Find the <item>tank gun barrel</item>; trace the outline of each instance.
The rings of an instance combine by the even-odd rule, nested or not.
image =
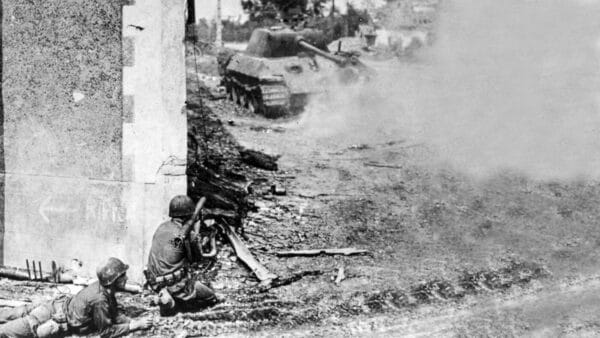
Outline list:
[[[331,54],[316,47],[309,43],[301,37],[298,37],[296,40],[297,44],[303,48],[314,53],[334,62],[340,66],[342,66],[342,67],[346,65],[348,60],[345,58]]]

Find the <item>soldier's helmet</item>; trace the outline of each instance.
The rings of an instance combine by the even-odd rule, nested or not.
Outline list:
[[[110,257],[106,262],[99,266],[96,271],[99,282],[102,286],[109,286],[113,284],[118,278],[125,274],[129,266],[123,262],[119,258]]]
[[[189,197],[185,195],[178,195],[173,197],[169,205],[169,217],[187,217],[192,215],[194,211],[195,206],[193,200]]]

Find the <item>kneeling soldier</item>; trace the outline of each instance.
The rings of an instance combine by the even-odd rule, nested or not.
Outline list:
[[[195,207],[193,201],[188,196],[178,195],[171,200],[169,207],[169,215],[172,219],[160,225],[154,235],[149,255],[146,277],[150,288],[159,294],[160,315],[167,316],[172,315],[181,310],[186,311],[193,311],[216,303],[217,299],[212,289],[193,279],[189,267],[192,260],[190,249],[190,232],[195,220],[193,216]]]

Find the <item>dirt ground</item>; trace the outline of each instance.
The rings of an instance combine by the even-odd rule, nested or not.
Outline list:
[[[226,100],[207,100],[203,101],[217,125],[242,146],[280,156],[278,172],[262,172],[263,179],[286,189],[285,197],[258,191],[252,197],[259,211],[248,214],[244,224],[252,253],[274,273],[284,277],[303,271],[320,271],[296,282],[255,296],[240,293],[240,289],[255,287],[256,281],[236,262],[228,273],[229,263],[218,272],[212,286],[221,292],[237,295],[236,301],[222,306],[237,309],[235,322],[214,318],[208,326],[215,325],[217,332],[226,336],[450,336],[597,335],[599,321],[595,318],[599,235],[595,231],[599,211],[600,188],[596,182],[582,180],[569,182],[537,181],[507,170],[485,179],[475,179],[459,171],[431,164],[437,152],[428,145],[384,129],[376,135],[361,135],[354,130],[340,134],[323,132],[323,125],[339,122],[324,109],[307,110],[298,116],[276,120],[253,116]],[[353,247],[370,250],[370,255],[346,257],[277,258],[273,251],[326,247]],[[334,281],[341,267],[347,278],[337,285]]]
[[[310,277],[270,292],[278,299],[299,302],[293,309],[303,313],[292,315],[293,322],[301,324],[258,331],[255,335],[328,336],[336,335],[495,336],[598,334],[594,312],[599,237],[595,230],[598,217],[598,185],[594,182],[537,182],[507,171],[484,181],[473,180],[459,172],[429,166],[427,159],[432,153],[427,146],[400,138],[375,140],[371,143],[354,143],[352,137],[331,139],[306,137],[305,121],[301,117],[276,122],[247,115],[224,102],[208,102],[222,121],[232,121],[229,131],[245,146],[280,155],[280,171],[272,177],[287,189],[287,196],[273,196],[260,202],[260,211],[249,215],[246,226],[258,258],[277,275],[311,269],[331,271],[320,276]],[[313,247],[354,247],[371,250],[372,255],[349,257],[277,258],[267,252],[279,249],[301,249]],[[348,278],[337,285],[332,282],[339,267],[344,267]]]
[[[485,179],[475,178],[454,169],[432,165],[436,150],[407,136],[395,134],[393,128],[368,136],[356,134],[357,129],[341,134],[322,133],[323,125],[337,122],[326,109],[305,111],[301,115],[282,120],[271,120],[249,114],[226,100],[206,100],[207,105],[237,142],[246,147],[280,155],[278,173],[266,173],[271,181],[286,188],[287,196],[257,196],[258,212],[249,214],[245,224],[253,253],[272,271],[280,275],[309,270],[326,271],[321,275],[305,277],[291,285],[272,290],[268,293],[279,301],[296,303],[289,307],[278,307],[277,319],[238,335],[275,336],[546,336],[563,335],[568,336],[597,335],[599,320],[595,317],[599,234],[595,231],[600,211],[600,185],[590,180],[556,181],[539,181],[513,171],[503,171]],[[371,255],[344,257],[278,258],[271,252],[282,249],[303,249],[321,247],[353,247],[370,250]],[[333,282],[341,266],[348,277],[337,285]]]
[[[287,337],[320,336],[459,336],[596,336],[600,334],[599,304],[600,276],[598,272],[600,236],[597,226],[600,215],[600,185],[593,181],[581,180],[568,182],[536,181],[514,172],[502,172],[485,179],[475,179],[459,171],[430,164],[437,152],[428,145],[385,130],[375,135],[317,133],[324,123],[334,123],[326,117],[327,111],[309,110],[297,116],[275,120],[254,116],[225,100],[213,100],[204,95],[205,116],[195,119],[198,142],[206,133],[213,135],[211,152],[238,143],[248,148],[279,155],[279,171],[252,170],[254,191],[250,197],[257,209],[244,219],[246,242],[252,253],[272,272],[283,277],[305,274],[293,283],[261,292],[258,281],[236,258],[231,248],[223,243],[216,261],[204,268],[204,278],[225,301],[203,312],[183,314],[170,318],[160,318],[149,294],[121,296],[125,311],[132,316],[152,315],[155,319],[155,329],[134,335],[147,337],[248,336]],[[33,300],[68,291],[54,285],[1,280],[0,298]],[[277,257],[276,250],[351,247],[369,250],[370,254],[357,256]],[[287,195],[273,195],[266,190],[272,184],[286,188]],[[189,59],[187,80],[195,82],[195,68]],[[335,284],[340,267],[344,269],[345,279]]]

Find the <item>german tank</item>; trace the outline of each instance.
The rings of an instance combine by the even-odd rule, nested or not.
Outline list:
[[[322,32],[312,29],[295,30],[285,27],[255,29],[244,53],[231,54],[224,60],[220,60],[220,70],[229,99],[242,106],[248,108],[251,112],[273,117],[285,115],[291,112],[301,111],[311,95],[324,92],[339,85],[357,82],[368,78],[373,74],[371,70],[360,62],[356,55],[328,52],[327,41]]]

